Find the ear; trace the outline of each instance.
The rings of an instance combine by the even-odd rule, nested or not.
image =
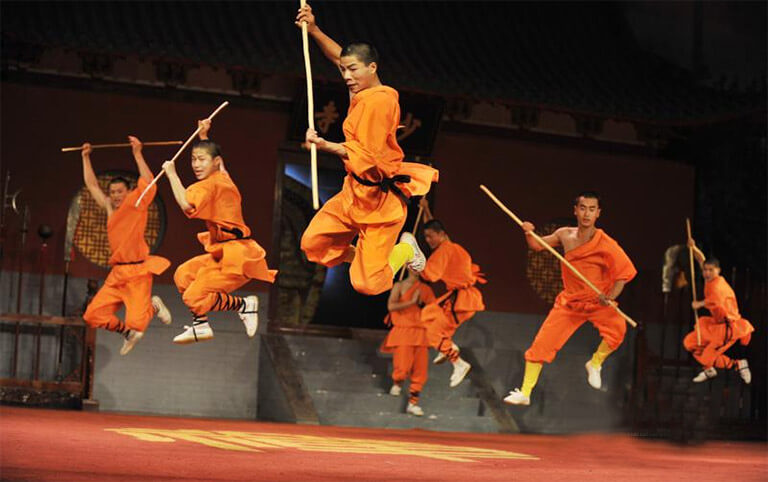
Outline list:
[[[372,74],[376,74],[377,70],[378,67],[376,62],[371,62],[368,66],[368,67],[371,71]]]

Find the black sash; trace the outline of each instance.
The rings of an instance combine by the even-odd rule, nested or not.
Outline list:
[[[220,227],[219,229],[224,232],[234,235],[235,237],[234,239],[218,240],[215,242],[226,242],[230,241],[246,239],[250,239],[250,236],[244,236],[243,232],[240,229],[236,228],[229,229],[224,227]]]
[[[396,175],[390,178],[384,177],[381,181],[377,182],[364,179],[358,176],[353,172],[349,172],[357,182],[365,186],[372,187],[379,187],[381,191],[385,193],[391,190],[395,194],[406,204],[409,204],[409,199],[395,183],[409,183],[412,178],[408,175]]]

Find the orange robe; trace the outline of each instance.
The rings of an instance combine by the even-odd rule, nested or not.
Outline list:
[[[205,220],[208,231],[198,233],[198,239],[207,253],[190,259],[178,267],[174,275],[174,280],[182,296],[184,302],[196,316],[203,316],[218,305],[222,295],[240,288],[252,279],[273,282],[278,271],[268,269],[265,250],[250,237],[251,231],[244,223],[241,207],[241,196],[238,189],[226,172],[216,171],[207,178],[189,186],[186,191],[186,200],[192,206],[192,210],[186,212],[187,217]]]
[[[427,325],[427,334],[430,345],[446,355],[451,362],[458,358],[458,352],[453,349],[452,337],[459,325],[471,318],[476,312],[485,310],[482,295],[475,285],[486,283],[477,265],[473,263],[469,254],[461,245],[445,239],[430,256],[421,277],[430,282],[444,281],[447,291],[441,297],[424,307],[422,311],[422,319]]]
[[[151,303],[152,275],[162,273],[171,265],[167,259],[157,256],[149,256],[149,248],[144,237],[149,207],[156,194],[156,186],[152,187],[139,206],[135,207],[136,200],[148,185],[147,181],[140,177],[138,181],[137,188],[128,193],[119,208],[112,213],[107,222],[107,234],[112,254],[109,261],[112,268],[103,286],[89,304],[83,317],[89,326],[120,332],[129,329],[144,332],[155,313]],[[114,315],[122,303],[126,308],[125,322],[121,321]]]
[[[428,352],[429,346],[425,326],[421,319],[421,308],[416,304],[400,310],[392,311],[388,314],[384,322],[393,326],[382,345],[381,351],[385,353],[393,353],[393,367],[392,378],[393,382],[400,384],[406,379],[410,377],[410,403],[417,404],[422,389],[428,378]],[[435,300],[435,296],[431,288],[417,280],[412,287],[400,295],[399,302],[410,301],[418,289],[420,293],[420,304],[430,303]]]
[[[397,91],[385,85],[367,89],[355,95],[351,102],[343,128],[346,140],[343,144],[349,157],[343,160],[347,174],[341,191],[325,203],[310,223],[302,237],[301,247],[310,261],[330,267],[338,265],[348,257],[352,240],[359,235],[350,269],[350,278],[353,288],[360,293],[374,295],[391,289],[393,274],[387,261],[407,216],[406,205],[396,192],[396,187],[407,197],[426,194],[438,177],[438,171],[426,165],[403,162],[403,152],[397,143],[396,132],[401,117]],[[356,180],[355,176],[367,182],[378,182],[398,176],[410,176],[410,182],[397,182],[385,191],[380,186],[367,186]]]
[[[696,329],[686,335],[683,342],[685,347],[704,368],[715,367],[725,369],[735,367],[734,361],[724,354],[737,340],[744,346],[749,344],[754,329],[750,322],[740,316],[735,294],[730,286],[722,276],[718,276],[712,280],[705,283],[704,294],[705,307],[710,311],[711,315],[699,317],[699,326],[701,338],[701,346],[697,342]]]
[[[557,297],[551,310],[543,323],[532,344],[525,354],[525,361],[552,363],[556,354],[579,327],[588,320],[597,328],[602,338],[611,349],[615,350],[622,343],[626,330],[625,320],[613,307],[601,305],[597,294],[566,267],[561,262],[561,269],[564,289]],[[597,229],[592,239],[586,243],[566,253],[565,258],[603,293],[608,294],[616,282],[621,280],[628,282],[634,278],[637,272],[630,259],[616,241],[611,238],[601,229]]]

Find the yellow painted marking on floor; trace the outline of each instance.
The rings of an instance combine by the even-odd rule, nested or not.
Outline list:
[[[385,440],[329,437],[273,433],[228,431],[178,430],[134,428],[116,428],[105,430],[134,437],[139,440],[149,442],[174,442],[178,440],[196,443],[219,449],[252,452],[260,452],[264,449],[290,448],[311,452],[325,452],[382,455],[408,455],[455,462],[474,462],[480,459],[537,460],[538,457],[509,451],[471,447]]]

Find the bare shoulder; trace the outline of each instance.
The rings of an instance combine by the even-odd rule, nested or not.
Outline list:
[[[576,236],[577,228],[575,227],[569,227],[561,227],[555,230],[553,233],[556,236],[561,240],[574,238]]]
[[[555,234],[563,248],[564,248],[566,252],[574,248],[577,243],[577,232],[578,228],[574,227],[561,227],[555,231],[554,235]]]

